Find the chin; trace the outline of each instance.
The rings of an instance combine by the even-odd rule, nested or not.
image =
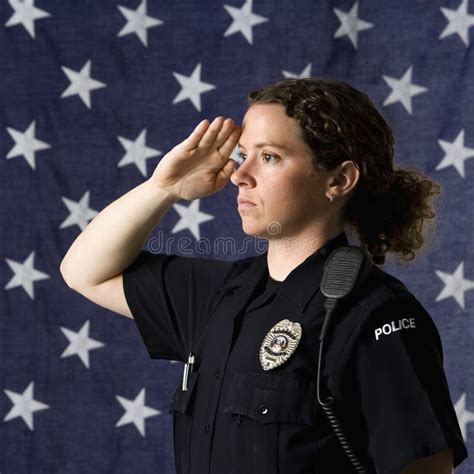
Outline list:
[[[262,233],[263,229],[259,229],[251,226],[246,226],[243,222],[242,229],[243,231],[246,235],[257,238],[262,238]]]

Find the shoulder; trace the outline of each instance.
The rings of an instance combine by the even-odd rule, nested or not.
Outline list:
[[[374,264],[371,269],[367,279],[367,283],[369,286],[369,290],[371,294],[376,293],[380,296],[380,302],[397,297],[414,297],[414,296],[403,282],[393,275]],[[366,299],[365,304],[370,300]]]
[[[356,296],[357,304],[361,306],[366,310],[370,312],[376,312],[382,308],[386,309],[400,306],[401,305],[410,305],[420,311],[427,313],[426,310],[417,298],[408,288],[403,281],[386,271],[375,265],[373,265],[366,280],[362,285]]]
[[[409,340],[415,342],[417,337],[432,341],[442,355],[441,339],[435,324],[427,310],[400,279],[373,264],[366,279],[346,298],[340,302],[339,306],[340,315],[334,328],[334,343],[335,351],[339,353],[337,363],[344,365],[352,350],[358,347],[368,346],[379,340],[375,336],[381,331],[387,333],[397,334],[397,340],[401,343],[405,343]],[[397,328],[416,327],[416,331],[397,331]],[[340,355],[341,351],[344,356]]]
[[[411,356],[424,347],[426,355],[430,354],[442,363],[443,359],[443,349],[438,329],[427,310],[401,280],[378,267],[373,265],[365,281],[345,300],[340,305],[340,311],[333,328],[333,333],[328,342],[325,373],[329,376],[328,384],[336,397],[342,397],[343,383],[347,368],[359,358],[390,360],[390,354],[406,352]]]
[[[364,312],[364,316],[360,321],[360,343],[369,342],[369,340],[379,341],[381,336],[390,334],[400,331],[400,335],[406,345],[412,339],[420,338],[424,340],[429,340],[437,346],[442,358],[442,345],[438,330],[431,316],[425,307],[400,279],[374,265],[368,278],[366,290],[359,302]],[[406,329],[417,329],[414,331],[402,331]]]

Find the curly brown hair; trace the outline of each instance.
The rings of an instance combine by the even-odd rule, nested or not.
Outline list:
[[[414,259],[414,251],[422,246],[427,235],[426,220],[435,218],[431,200],[443,190],[440,183],[425,176],[420,170],[413,166],[402,168],[393,168],[395,139],[391,128],[366,94],[342,80],[316,78],[288,78],[249,92],[247,97],[248,107],[258,103],[277,103],[283,105],[287,115],[296,119],[300,136],[312,151],[312,162],[315,170],[332,170],[344,161],[351,160],[359,170],[360,177],[353,193],[343,210],[343,220],[357,233],[361,246],[371,254],[373,262],[379,265],[385,264],[385,252],[401,253],[405,261]]]

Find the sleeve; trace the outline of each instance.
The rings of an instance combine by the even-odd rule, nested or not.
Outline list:
[[[186,361],[190,348],[203,329],[208,309],[216,290],[225,283],[234,266],[234,262],[220,260],[178,256],[141,250],[138,256],[123,272],[123,288],[125,297],[150,357],[154,359],[165,359]]]
[[[355,353],[356,377],[363,415],[367,424],[368,440],[368,454],[374,462],[378,474],[399,474],[404,467],[417,459],[432,455],[446,448],[452,448],[454,468],[468,456],[452,402],[443,366],[443,356],[441,340],[433,320],[416,298],[398,297],[373,312],[364,326]]]

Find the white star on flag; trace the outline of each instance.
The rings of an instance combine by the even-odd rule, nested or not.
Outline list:
[[[64,66],[61,67],[63,71],[71,82],[67,89],[62,93],[61,98],[68,97],[74,95],[78,95],[89,110],[91,107],[90,91],[105,87],[105,84],[90,77],[91,71],[91,60],[88,60],[83,67],[81,71],[77,72]]]
[[[198,111],[201,112],[201,101],[200,94],[212,90],[216,88],[216,86],[201,81],[201,63],[198,63],[191,75],[188,77],[173,71],[174,78],[179,82],[182,87],[181,91],[177,94],[172,103],[175,104],[187,99],[189,99]]]
[[[62,199],[63,202],[70,212],[69,216],[61,223],[60,228],[65,228],[74,225],[78,225],[81,231],[85,229],[91,219],[93,219],[99,212],[89,207],[90,195],[90,191],[86,191],[80,200],[76,202],[63,196]]]
[[[372,28],[374,24],[358,19],[358,2],[356,1],[349,12],[345,12],[337,8],[332,8],[341,23],[338,29],[333,36],[335,38],[339,38],[346,35],[348,36],[355,50],[357,50],[358,36],[358,32]]]
[[[466,443],[468,439],[467,433],[468,429],[467,425],[474,421],[474,412],[467,409],[466,402],[466,392],[463,392],[458,400],[454,406],[457,417],[460,426],[462,437]]]
[[[23,133],[7,126],[7,131],[15,142],[14,147],[9,152],[6,157],[8,159],[23,155],[25,159],[32,169],[36,170],[35,152],[38,151],[51,148],[49,144],[37,139],[36,138],[35,134],[36,124],[34,119]]]
[[[285,78],[310,78],[311,76],[311,70],[312,64],[310,63],[309,62],[300,74],[295,74],[288,71],[283,70],[282,73]]]
[[[122,14],[127,20],[127,22],[117,35],[119,37],[134,33],[138,36],[142,44],[146,47],[148,46],[148,40],[147,29],[163,24],[165,22],[147,15],[147,1],[143,0],[136,10],[132,10],[126,7],[120,5],[116,5]]]
[[[181,217],[179,221],[175,225],[171,231],[172,234],[187,229],[192,233],[196,240],[200,240],[200,235],[199,224],[206,222],[215,218],[215,217],[199,210],[200,198],[192,201],[188,207],[177,203],[172,206]]]
[[[451,274],[441,271],[435,270],[437,275],[443,282],[446,285],[436,298],[436,301],[440,301],[449,297],[453,297],[455,300],[464,311],[465,307],[465,292],[474,289],[474,281],[464,278],[464,261],[461,262],[453,273]]]
[[[14,273],[14,275],[3,288],[7,290],[20,286],[21,286],[32,300],[34,300],[34,288],[33,284],[35,281],[39,281],[50,278],[49,275],[34,268],[35,251],[32,251],[28,256],[23,263],[7,258],[5,260],[10,268]]]
[[[145,428],[144,419],[161,414],[161,411],[145,405],[145,388],[142,389],[134,400],[127,399],[121,396],[116,395],[116,398],[125,410],[125,412],[118,421],[115,426],[118,427],[131,423],[133,423],[141,435],[145,438]]]
[[[249,44],[253,44],[253,32],[252,27],[270,20],[268,18],[255,14],[252,11],[253,0],[246,0],[243,6],[239,9],[230,5],[222,5],[233,19],[232,23],[224,33],[224,38],[238,32],[241,32]]]
[[[65,327],[61,326],[60,329],[69,341],[69,344],[63,352],[60,357],[63,358],[69,357],[73,355],[78,355],[80,359],[86,368],[90,369],[89,360],[89,351],[95,349],[105,346],[105,344],[89,337],[90,322],[88,319],[83,325],[78,332],[73,331]]]
[[[412,66],[410,66],[402,77],[403,78],[397,79],[389,76],[383,75],[383,78],[388,85],[392,88],[392,91],[382,104],[385,106],[392,104],[399,100],[410,115],[412,111],[411,97],[429,91],[426,87],[419,86],[412,83]]]
[[[49,13],[34,6],[34,0],[8,0],[9,5],[14,9],[14,13],[5,24],[6,27],[9,27],[22,24],[32,38],[35,38],[35,27],[34,20],[45,18],[51,16]]]
[[[22,394],[6,389],[3,390],[13,404],[13,406],[4,418],[3,421],[9,421],[18,417],[21,417],[31,431],[35,430],[34,429],[33,413],[50,408],[48,405],[34,399],[34,383],[32,380]]]
[[[440,163],[436,166],[436,170],[440,170],[452,165],[458,172],[462,178],[465,178],[465,168],[464,164],[467,159],[474,157],[474,148],[464,146],[464,139],[465,132],[463,128],[456,137],[453,143],[439,139],[438,142],[445,153],[445,155]]]
[[[448,21],[448,24],[437,39],[442,39],[456,33],[462,40],[465,46],[469,46],[469,28],[474,25],[474,16],[467,13],[468,5],[468,0],[463,0],[457,10],[449,9],[445,7],[440,7],[441,11]]]
[[[147,175],[146,164],[146,160],[153,157],[162,155],[161,151],[146,146],[146,129],[143,129],[134,142],[123,137],[117,137],[123,147],[126,151],[126,153],[122,158],[117,165],[119,168],[129,164],[135,164],[141,173],[145,178]]]

